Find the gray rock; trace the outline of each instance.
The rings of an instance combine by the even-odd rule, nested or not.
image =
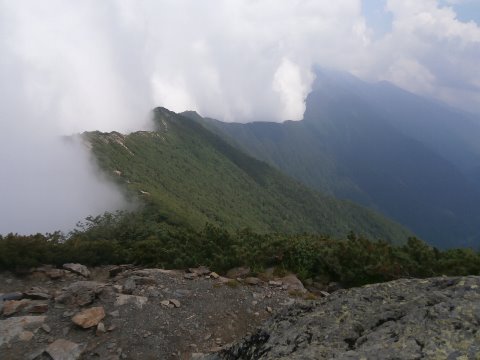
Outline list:
[[[63,265],[63,268],[67,270],[87,278],[90,276],[90,273],[87,267],[83,265],[74,263],[68,263]]]
[[[280,279],[283,285],[286,285],[286,289],[291,292],[302,294],[306,293],[307,291],[300,280],[293,274],[290,274]]]
[[[16,300],[20,300],[24,297],[23,293],[19,292],[14,292],[12,293],[8,293],[0,295],[0,301]]]
[[[47,333],[50,333],[51,331],[50,325],[49,327],[47,324],[42,324],[41,328]]]
[[[180,308],[181,304],[180,301],[179,301],[175,299],[171,299],[169,300],[171,304],[173,304],[176,308]]]
[[[24,297],[31,299],[42,300],[47,300],[51,298],[48,289],[43,288],[39,287],[33,287],[24,293]]]
[[[21,316],[19,317],[12,317],[4,320],[0,320],[0,347],[4,344],[9,344],[11,340],[19,337],[25,330],[34,331],[41,327],[45,320],[47,316]]]
[[[132,294],[136,287],[136,283],[134,278],[130,277],[125,282],[122,289],[122,292],[126,294]]]
[[[100,283],[92,281],[79,281],[72,284],[63,290],[61,294],[55,298],[55,302],[62,304],[76,306],[82,306],[90,304],[94,301],[95,297],[99,295],[103,291],[105,284]]]
[[[79,344],[63,339],[58,339],[51,344],[47,347],[46,351],[50,357],[54,360],[75,360],[79,359],[85,347],[81,344]]]
[[[234,345],[215,354],[207,355],[203,359],[217,360],[224,359],[366,359],[475,358],[475,354],[480,354],[480,335],[477,331],[480,320],[480,277],[471,276],[460,278],[405,279],[346,290],[339,290],[317,302],[307,302],[289,307],[271,319],[252,335]]]

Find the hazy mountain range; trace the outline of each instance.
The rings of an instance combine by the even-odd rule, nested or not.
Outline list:
[[[480,240],[480,136],[480,119],[475,116],[405,91],[387,82],[366,83],[348,74],[317,69],[317,77],[312,90],[306,100],[306,108],[303,120],[279,122],[228,123],[201,117],[192,111],[184,113],[256,158],[267,162],[312,188],[341,199],[348,199],[378,211],[404,225],[429,243],[441,247],[468,246],[478,247]]]

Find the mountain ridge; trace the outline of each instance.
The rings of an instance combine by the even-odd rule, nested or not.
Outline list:
[[[261,232],[285,232],[289,233],[304,232],[320,233],[335,236],[345,236],[351,231],[374,238],[382,238],[395,242],[404,242],[411,233],[398,225],[371,211],[349,202],[337,200],[314,191],[280,173],[277,169],[242,152],[197,122],[163,108],[156,108],[154,112],[155,132],[140,132],[122,135],[122,142],[115,133],[92,132],[83,134],[89,142],[101,168],[111,173],[122,174],[115,177],[117,181],[134,193],[161,209],[163,215],[198,228],[209,222],[232,230],[248,227]]]

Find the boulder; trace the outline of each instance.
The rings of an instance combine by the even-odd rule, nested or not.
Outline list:
[[[47,316],[22,316],[18,317],[11,317],[4,320],[0,320],[0,347],[4,344],[9,344],[11,340],[17,338],[25,331],[34,331],[41,327],[45,320]]]
[[[57,303],[73,306],[84,306],[92,303],[99,294],[104,290],[105,284],[97,282],[91,281],[79,281],[74,283],[63,289],[63,290],[55,299]]]
[[[249,267],[238,267],[231,269],[227,272],[226,276],[229,278],[234,279],[247,277],[250,273],[251,271]]]
[[[90,276],[90,273],[87,267],[83,265],[75,263],[67,263],[63,265],[63,268],[69,271],[87,278]]]
[[[216,279],[217,279],[221,276],[215,272],[212,272],[209,274],[211,278]]]
[[[25,292],[24,293],[24,297],[31,299],[42,300],[47,300],[51,298],[48,289],[47,289],[40,287],[32,287],[32,288]]]
[[[72,317],[72,321],[77,325],[85,329],[90,327],[97,326],[101,320],[105,317],[105,313],[104,308],[100,306],[101,307],[94,307],[84,310]]]
[[[280,281],[284,284],[282,285],[286,285],[288,291],[303,294],[307,292],[307,291],[300,280],[293,274],[290,274],[280,279]]]
[[[84,349],[84,345],[75,343],[64,339],[58,339],[50,344],[45,351],[53,360],[75,360],[79,359]]]

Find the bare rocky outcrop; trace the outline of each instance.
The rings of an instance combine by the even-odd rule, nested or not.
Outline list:
[[[204,356],[204,360],[237,359],[422,359],[476,359],[480,353],[480,277],[471,276],[452,278],[443,277],[423,280],[413,279],[406,279],[345,290],[340,290],[319,301],[292,306],[272,319],[250,336],[236,344],[215,354]]]
[[[330,294],[322,290],[317,300],[310,301],[314,294],[307,293],[299,279],[293,275],[253,274],[246,278],[229,279],[218,275],[203,267],[181,270],[143,269],[129,265],[90,268],[92,281],[78,281],[81,277],[70,272],[56,279],[34,273],[17,277],[12,274],[0,273],[0,305],[5,311],[0,316],[0,358],[43,360],[52,359],[219,359],[407,359],[435,358],[472,359],[480,352],[480,277],[437,278],[421,280],[409,279],[345,290],[341,289]],[[31,316],[32,312],[43,316]]]

